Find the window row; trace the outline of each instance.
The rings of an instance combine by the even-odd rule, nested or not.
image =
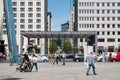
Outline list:
[[[25,8],[20,8],[20,12],[25,12]],[[28,12],[33,12],[33,8],[28,8]],[[36,11],[39,12],[41,11],[41,8],[36,8]],[[16,12],[17,10],[17,8],[13,8],[13,12]]]
[[[105,7],[110,7],[110,6],[114,7],[115,6],[120,6],[120,2],[79,2],[79,6],[89,6],[87,7],[92,6],[103,7],[107,6]]]
[[[120,17],[79,17],[79,20],[82,21],[120,21]]]
[[[107,42],[115,42],[115,39],[113,38],[109,38],[108,37]],[[104,38],[100,38],[99,37],[98,42],[105,42],[105,39]],[[120,42],[120,38],[118,38],[117,41]]]
[[[106,39],[107,41],[108,42],[115,42],[115,38],[110,38]],[[105,42],[105,39],[104,38],[100,38],[96,41],[99,42]],[[117,41],[120,42],[120,38],[118,38]],[[80,39],[80,42],[83,42],[83,39]],[[87,42],[87,39],[85,39],[85,42]]]
[[[79,28],[120,28],[120,24],[79,24]]]
[[[100,10],[96,9],[98,10],[92,9],[79,9],[79,13],[82,14],[95,14],[93,13],[100,14],[106,14],[104,13],[109,14],[116,14],[114,13],[120,14],[120,10],[119,9],[117,10],[114,9],[110,10],[102,10],[98,9]]]
[[[26,26],[24,25],[20,25],[20,29],[25,29]],[[28,29],[33,29],[34,26],[32,25],[28,25]],[[41,25],[36,25],[36,29],[41,29]],[[6,25],[3,25],[3,28],[6,29]],[[15,30],[17,27],[16,26],[18,25],[15,25]]]
[[[26,2],[21,2],[20,1],[20,6],[25,6],[26,4]],[[17,4],[19,4],[18,2],[13,2],[13,4],[12,2],[13,6],[17,6]],[[33,2],[28,2],[28,6],[33,6]],[[41,6],[41,2],[36,2],[36,6]]]
[[[24,13],[20,13],[20,17],[25,17],[26,14]],[[28,17],[33,17],[33,13],[28,13]],[[36,13],[36,17],[41,17],[41,13]],[[14,15],[12,16],[17,17],[17,14],[15,13],[12,14]]]
[[[32,19],[28,19],[28,23],[33,23],[34,20]],[[25,19],[20,19],[20,23],[25,23]],[[36,19],[36,23],[41,23],[41,19]],[[14,23],[17,23],[17,19],[14,19]],[[6,23],[6,20],[4,18],[3,22]]]
[[[101,31],[96,33],[98,34],[96,35],[120,35],[120,31],[114,32],[116,31]]]

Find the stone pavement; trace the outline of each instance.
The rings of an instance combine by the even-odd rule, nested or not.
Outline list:
[[[39,69],[37,73],[35,70],[35,67],[32,72],[20,72],[15,70],[16,66],[15,65],[11,67],[9,63],[0,63],[0,80],[120,80],[120,62],[103,62],[105,63],[101,62],[97,63],[97,74],[99,75],[93,75],[92,73],[92,69],[89,76],[86,76],[86,67],[83,62],[67,62],[65,66],[61,65],[63,64],[61,63],[58,65],[54,65],[47,63],[38,63],[38,65]]]

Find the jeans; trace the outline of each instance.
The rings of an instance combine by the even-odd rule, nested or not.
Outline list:
[[[93,72],[93,74],[96,75],[95,68],[96,67],[92,64],[88,64],[87,73],[88,76],[89,74],[89,72],[92,66]]]
[[[38,68],[37,63],[32,63],[31,70],[31,72],[34,66],[36,67],[36,71],[38,71]]]

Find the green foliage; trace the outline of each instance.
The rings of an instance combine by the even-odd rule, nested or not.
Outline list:
[[[65,53],[69,53],[71,51],[72,47],[70,42],[68,41],[69,42],[65,42],[63,46],[62,51],[67,52]]]
[[[50,53],[54,53],[58,50],[58,46],[56,42],[57,41],[52,41],[52,43],[50,45],[49,49]]]

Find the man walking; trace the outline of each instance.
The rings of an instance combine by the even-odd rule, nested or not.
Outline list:
[[[92,54],[94,53],[91,52],[89,56],[87,56],[86,60],[88,64],[87,73],[86,74],[88,77],[89,73],[89,72],[92,66],[93,71],[93,74],[96,75],[97,75],[95,71],[94,58]]]

